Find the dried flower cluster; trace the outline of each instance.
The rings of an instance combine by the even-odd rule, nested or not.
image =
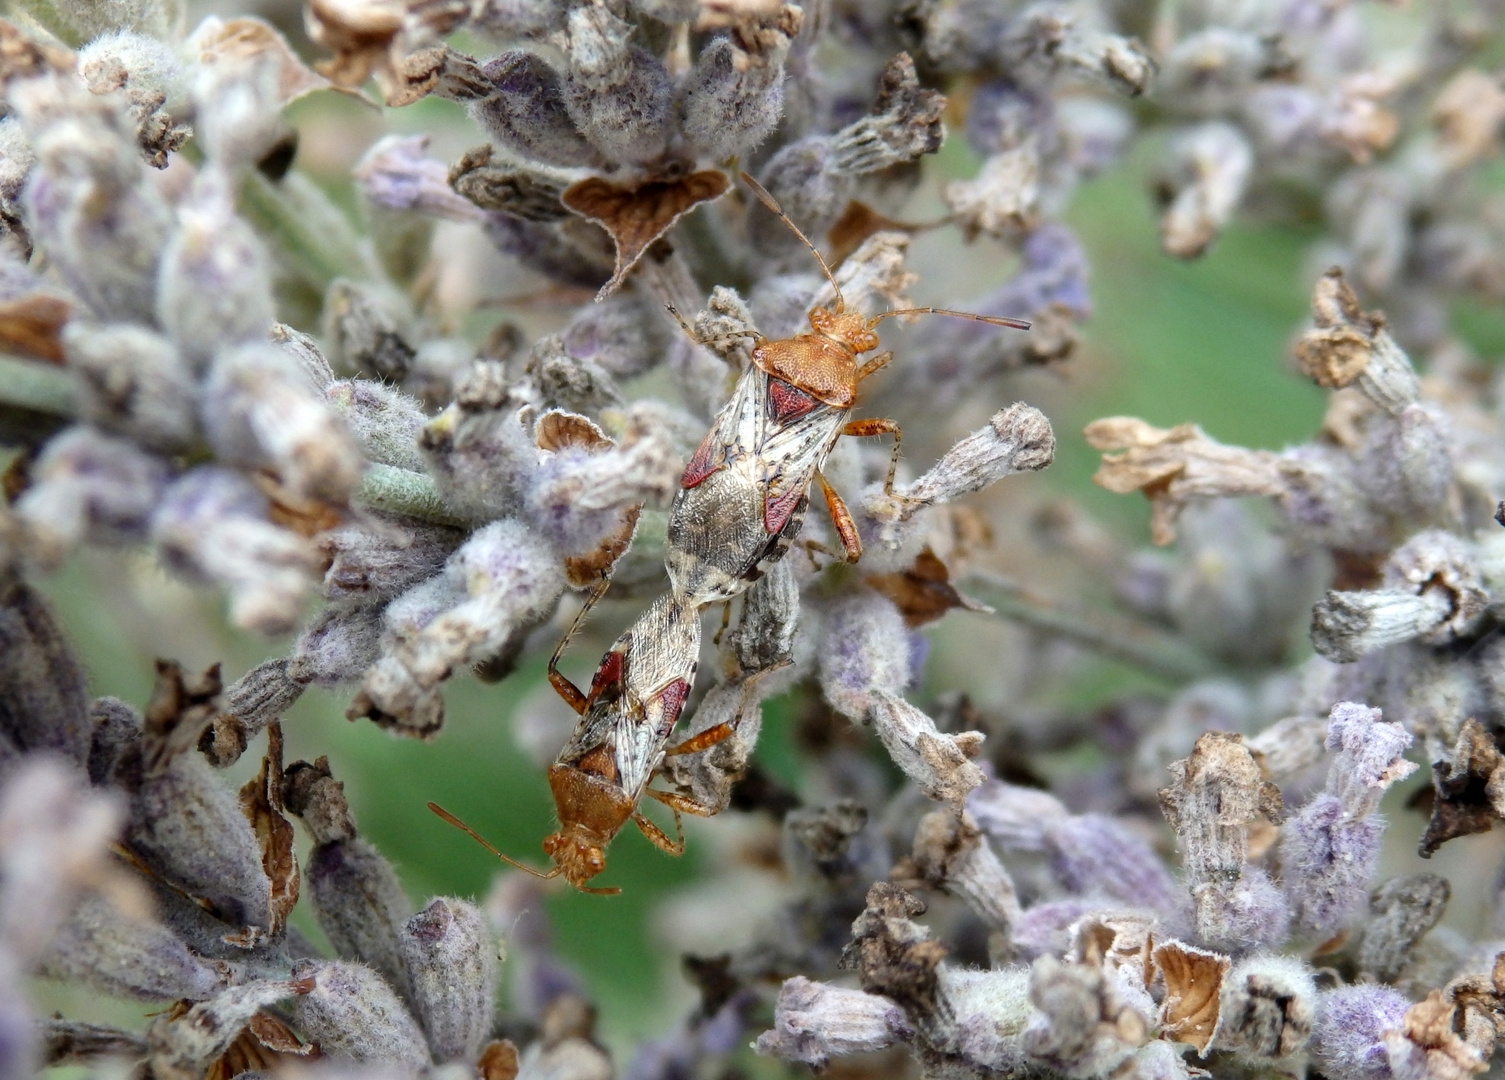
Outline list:
[[[994,3],[987,0],[322,0],[261,6],[306,41],[257,16],[189,18],[168,0],[16,0],[0,28],[0,438],[13,449],[0,521],[0,1080],[67,1063],[101,1076],[478,1076],[486,1080],[646,1080],[733,1075],[751,1059],[882,1075],[1150,1080],[1309,1074],[1335,1080],[1455,1080],[1488,1070],[1505,1022],[1505,890],[1486,929],[1443,922],[1470,882],[1421,872],[1380,879],[1382,845],[1414,842],[1422,857],[1505,819],[1505,656],[1494,604],[1505,601],[1505,405],[1448,317],[1458,297],[1505,297],[1505,213],[1488,175],[1505,129],[1505,82],[1480,66],[1498,6],[1473,0],[1414,14],[1403,46],[1386,51],[1356,1]],[[1037,514],[1032,534],[1118,606],[1111,614],[1008,587],[991,568],[1016,565],[969,497],[1053,460],[1055,432],[1004,384],[1014,371],[1070,363],[1089,310],[1086,255],[1063,218],[1079,181],[1111,167],[1136,143],[1155,146],[1162,249],[1189,260],[1242,212],[1304,212],[1325,222],[1310,325],[1294,344],[1295,371],[1331,394],[1319,432],[1279,452],[1221,444],[1199,429],[1110,416],[1087,426],[1105,489],[1148,497],[1156,552],[1132,550],[1073,507]],[[283,716],[312,685],[398,736],[441,738],[447,684],[465,673],[512,684],[608,586],[634,613],[582,692],[549,665],[578,722],[522,686],[514,734],[549,777],[562,825],[543,845],[559,877],[595,893],[607,842],[629,821],[670,855],[685,847],[639,809],[641,795],[706,818],[708,875],[676,902],[674,937],[701,1001],[619,1064],[598,1038],[586,984],[555,955],[536,878],[505,871],[487,899],[410,901],[392,864],[360,833],[330,760],[283,762]],[[161,660],[149,702],[98,698],[36,583],[82,545],[127,546],[224,595],[235,627],[290,638],[285,652],[229,682]],[[943,692],[916,706],[934,622],[955,609],[994,613],[959,590],[971,580],[1035,637],[1068,642],[1049,675],[1068,680],[1102,651],[1177,685],[1087,712],[1034,700],[1022,675],[998,711]],[[1012,253],[1018,268],[969,311],[1034,323],[1028,334],[944,318],[878,343],[879,316],[912,306],[906,200],[925,183],[948,119],[957,120],[981,164],[939,186],[953,243]],[[352,170],[363,230],[300,170],[287,105],[313,94],[361,96],[383,110],[441,98],[475,148],[445,163],[422,134],[380,137]],[[481,242],[572,310],[544,336],[434,300],[448,236]],[[135,1030],[37,1015],[26,987],[37,976],[160,1007]],[[754,760],[767,699],[794,700],[805,780],[784,789]],[[906,424],[906,460],[842,436],[899,435],[891,420],[847,420],[853,407]],[[223,774],[255,745],[262,766],[236,791]],[[1430,820],[1378,812],[1396,784]],[[302,895],[329,948],[288,924]],[[1100,754],[1065,777],[1051,755],[1084,746]]]

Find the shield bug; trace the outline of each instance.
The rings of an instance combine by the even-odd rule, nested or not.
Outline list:
[[[810,332],[775,341],[755,335],[752,360],[685,469],[669,515],[665,560],[675,593],[695,608],[734,597],[759,578],[767,567],[782,557],[802,525],[812,482],[819,485],[849,563],[861,557],[861,540],[850,512],[820,471],[839,436],[895,436],[884,490],[891,495],[900,446],[900,426],[890,419],[850,419],[860,383],[890,362],[891,351],[860,359],[880,346],[875,329],[881,320],[899,315],[938,314],[967,318],[1004,327],[1029,329],[1029,322],[926,307],[886,311],[872,318],[846,308],[840,288],[821,254],[758,183],[743,172],[742,182],[806,244],[835,292],[835,304],[809,311]]]
[[[604,848],[630,820],[651,843],[673,856],[684,852],[679,812],[706,815],[714,812],[681,795],[648,787],[665,756],[704,750],[731,732],[713,729],[672,748],[665,748],[691,688],[698,661],[701,635],[699,611],[671,594],[660,598],[613,644],[598,666],[588,692],[583,692],[559,671],[556,664],[582,618],[606,590],[603,579],[549,663],[549,681],[580,716],[573,733],[548,772],[560,825],[542,844],[555,866],[544,873],[503,855],[455,817],[430,802],[430,810],[466,832],[508,863],[544,879],[561,876],[582,892],[614,894],[617,888],[593,888],[585,884],[605,869]],[[673,840],[636,808],[644,795],[665,803],[674,813],[676,835]]]

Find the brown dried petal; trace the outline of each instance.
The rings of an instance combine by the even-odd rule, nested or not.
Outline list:
[[[716,199],[728,189],[730,183],[724,173],[714,169],[699,171],[674,181],[650,180],[634,188],[624,188],[595,177],[577,182],[565,190],[561,198],[565,206],[602,226],[611,235],[616,247],[615,269],[611,278],[596,295],[598,301],[615,291],[652,242],[665,234],[683,216],[699,204]]]
[[[287,918],[296,904],[299,890],[298,868],[294,850],[295,831],[283,814],[283,741],[280,723],[274,722],[267,728],[268,748],[260,774],[241,789],[240,797],[242,808],[254,831],[261,850],[262,865],[270,885],[270,926],[263,928],[249,927],[225,939],[231,943],[251,947],[270,937],[277,937],[284,931]]]
[[[1420,845],[1419,853],[1427,858],[1447,841],[1456,837],[1489,831],[1496,820],[1505,815],[1505,762],[1493,738],[1476,719],[1469,718],[1458,734],[1451,759],[1433,763],[1434,798],[1431,818]]]
[[[257,1012],[221,1056],[210,1065],[203,1080],[229,1080],[246,1072],[264,1072],[277,1073],[283,1063],[290,1059],[316,1057],[320,1056],[316,1045],[303,1045],[286,1025],[266,1012]]]
[[[1470,69],[1459,72],[1442,90],[1433,105],[1432,120],[1438,131],[1438,140],[1446,160],[1454,167],[1463,167],[1493,156],[1498,151],[1500,130],[1505,121],[1505,88],[1499,76]]]
[[[917,557],[911,569],[898,573],[868,575],[865,580],[872,587],[892,601],[904,617],[906,625],[913,628],[938,620],[948,611],[957,608],[986,612],[990,610],[987,606],[961,594],[950,583],[949,573],[944,563],[927,546]]]
[[[492,1040],[482,1050],[477,1063],[477,1069],[482,1080],[515,1080],[519,1072],[519,1058],[517,1046],[509,1039]]]
[[[948,951],[942,942],[931,939],[929,930],[911,919],[925,911],[925,904],[898,886],[883,882],[872,885],[867,895],[865,911],[852,923],[853,938],[842,953],[842,966],[859,970],[863,991],[888,998],[899,1005],[916,1029],[933,1031],[951,1018],[945,1016],[937,970]]]
[[[224,990],[211,999],[186,1008],[173,1009],[155,1017],[147,1032],[152,1074],[158,1080],[201,1080],[217,1068],[220,1060],[232,1053],[232,1047],[262,1008],[301,993],[300,982],[283,980],[258,980]],[[240,1054],[260,1058],[258,1040],[240,1048]],[[222,1071],[216,1075],[228,1077],[234,1073]]]
[[[540,417],[535,427],[535,440],[538,447],[545,451],[556,451],[568,447],[578,447],[593,452],[611,450],[616,444],[595,423],[585,416],[560,410],[550,410]]]
[[[228,61],[258,60],[269,57],[276,63],[278,101],[285,105],[317,90],[329,87],[330,82],[307,66],[290,47],[281,32],[264,20],[253,17],[242,17],[222,21],[215,19],[206,20],[186,44],[187,48],[196,50],[198,63],[202,66]]]
[[[14,79],[32,78],[52,72],[72,72],[76,58],[70,50],[29,39],[12,23],[0,19],[0,87]]]
[[[1166,991],[1160,1014],[1163,1036],[1195,1046],[1200,1054],[1205,1052],[1215,1036],[1218,1025],[1222,983],[1231,963],[1228,957],[1172,941],[1158,945],[1153,954],[1155,963],[1164,976]]]
[[[920,227],[892,220],[880,214],[864,203],[856,200],[851,200],[835,223],[826,231],[829,248],[828,263],[831,267],[838,267],[870,237],[882,231],[895,231],[912,233]]]
[[[0,301],[0,349],[61,365],[66,361],[60,334],[68,320],[71,309],[67,302],[55,296],[38,292]]]
[[[1489,1046],[1484,1048],[1472,1044],[1460,1031],[1467,1032],[1466,1024],[1460,1024],[1459,1008],[1446,991],[1433,989],[1426,998],[1407,1009],[1401,1030],[1385,1033],[1384,1042],[1391,1060],[1400,1059],[1410,1065],[1405,1071],[1408,1075],[1425,1075],[1430,1080],[1463,1080],[1488,1068],[1488,1051],[1493,1048],[1494,1036],[1493,1024],[1489,1025]]]
[[[149,772],[161,769],[174,757],[196,746],[203,732],[221,710],[221,685],[219,665],[215,664],[198,677],[189,677],[175,661],[157,660],[156,665],[156,684],[143,716],[143,737],[144,765]]]
[[[1092,422],[1085,430],[1086,439],[1093,448],[1105,452],[1093,482],[1118,494],[1140,490],[1152,503],[1152,540],[1157,544],[1168,544],[1175,538],[1174,521],[1190,499],[1254,495],[1273,496],[1284,490],[1276,456],[1268,452],[1228,446],[1210,439],[1194,424],[1183,424],[1171,429],[1158,429],[1134,417],[1111,417]]]
[[[320,757],[315,763],[295,762],[285,771],[282,796],[288,811],[303,819],[315,843],[322,844],[354,838],[356,831],[343,790],[343,783],[333,779],[327,757]]]

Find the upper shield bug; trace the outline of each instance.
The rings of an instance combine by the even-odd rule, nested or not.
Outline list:
[[[549,872],[538,871],[502,854],[451,814],[430,802],[430,810],[463,830],[511,865],[543,878],[562,877],[582,892],[615,894],[619,888],[592,888],[586,884],[605,868],[604,850],[616,834],[631,820],[654,845],[674,856],[684,851],[679,812],[705,815],[714,812],[681,795],[648,787],[664,756],[703,750],[731,733],[713,729],[672,748],[664,749],[692,685],[698,661],[701,634],[699,611],[670,594],[660,598],[614,643],[597,668],[588,692],[582,692],[559,671],[556,664],[585,614],[604,593],[607,583],[603,578],[548,664],[550,682],[580,716],[572,736],[548,772],[560,825],[542,844],[554,865]],[[646,794],[673,809],[677,836],[673,840],[637,809],[638,801]]]
[[[1029,322],[926,307],[886,311],[872,318],[846,308],[840,288],[821,254],[758,183],[744,172],[740,177],[762,203],[788,225],[814,255],[837,297],[831,307],[814,307],[808,314],[811,331],[776,341],[756,336],[751,362],[685,469],[669,515],[665,560],[675,592],[687,603],[696,607],[732,598],[744,590],[784,553],[801,527],[811,482],[818,482],[849,563],[861,557],[861,541],[850,511],[819,470],[840,435],[865,436],[892,434],[895,440],[884,489],[891,495],[900,446],[900,425],[889,419],[849,420],[860,382],[890,363],[892,352],[882,352],[864,361],[859,357],[880,347],[875,328],[882,319],[909,314],[946,314],[1011,328],[1029,329]]]

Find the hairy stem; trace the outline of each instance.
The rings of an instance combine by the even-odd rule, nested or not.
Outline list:
[[[1102,612],[1092,612],[1070,608],[1031,593],[1025,587],[1001,575],[976,570],[968,576],[974,585],[981,585],[980,596],[1003,617],[1068,640],[1168,681],[1182,684],[1206,676],[1216,670],[1213,661],[1177,639],[1141,622]]]

